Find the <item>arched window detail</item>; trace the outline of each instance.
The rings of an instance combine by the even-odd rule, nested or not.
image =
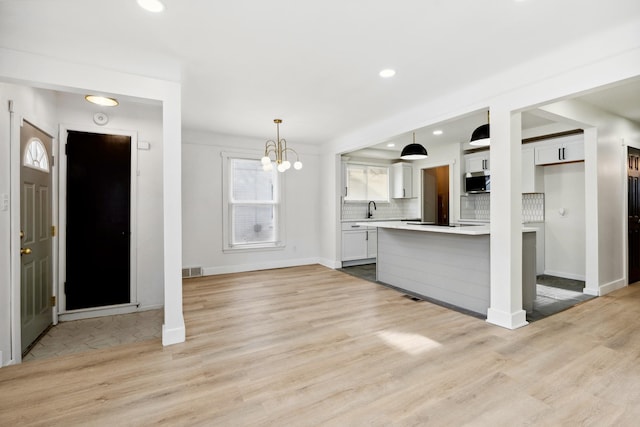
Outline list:
[[[43,143],[37,138],[32,138],[28,143],[25,151],[23,165],[29,167],[49,173],[49,168],[48,155],[45,147]]]

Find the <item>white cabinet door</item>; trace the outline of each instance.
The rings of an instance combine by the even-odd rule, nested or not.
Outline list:
[[[539,193],[544,192],[544,176],[540,166],[536,165],[535,158],[535,152],[534,148],[523,148],[521,153],[522,169],[521,167],[522,188],[521,193]]]
[[[367,230],[367,258],[373,258],[377,257],[377,229],[371,229]]]
[[[470,173],[482,172],[490,170],[489,152],[483,152],[481,153],[477,153],[469,154],[465,155],[465,172]]]
[[[574,137],[567,140],[566,138],[560,139],[554,142],[549,142],[535,148],[535,165],[555,164],[580,161],[584,160],[584,147],[581,135],[578,140]]]
[[[356,231],[342,231],[342,261],[346,261],[364,259],[368,258],[367,234],[367,230],[360,230]]]
[[[413,170],[412,166],[407,164],[398,163],[393,165],[393,185],[392,198],[412,198],[413,196],[412,186],[413,176]]]

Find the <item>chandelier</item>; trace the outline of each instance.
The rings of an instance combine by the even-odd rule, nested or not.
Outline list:
[[[278,171],[283,172],[291,168],[291,164],[288,160],[287,154],[292,151],[296,156],[296,160],[293,166],[295,170],[300,170],[303,166],[296,151],[287,147],[287,143],[285,139],[280,139],[279,134],[279,125],[283,121],[280,119],[273,119],[277,127],[277,135],[276,140],[266,140],[264,156],[261,160],[264,171],[270,171],[274,168],[272,162],[276,162]],[[272,153],[276,158],[270,158]]]

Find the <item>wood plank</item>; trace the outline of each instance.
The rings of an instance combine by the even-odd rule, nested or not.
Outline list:
[[[0,425],[241,425],[633,425],[640,414],[638,347],[640,328],[634,327],[640,311],[640,286],[630,286],[514,331],[426,302],[412,302],[397,291],[316,265],[184,280],[186,343],[163,348],[159,339],[0,368]]]

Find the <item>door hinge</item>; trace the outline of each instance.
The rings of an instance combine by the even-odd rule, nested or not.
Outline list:
[[[68,145],[69,144],[65,143],[65,147],[64,152],[65,150],[65,155],[68,155]]]
[[[51,236],[54,237],[56,236],[56,226],[51,226]]]
[[[51,165],[52,167],[55,166],[55,156],[51,156]]]
[[[56,296],[51,296],[51,306],[54,307],[56,306]]]

